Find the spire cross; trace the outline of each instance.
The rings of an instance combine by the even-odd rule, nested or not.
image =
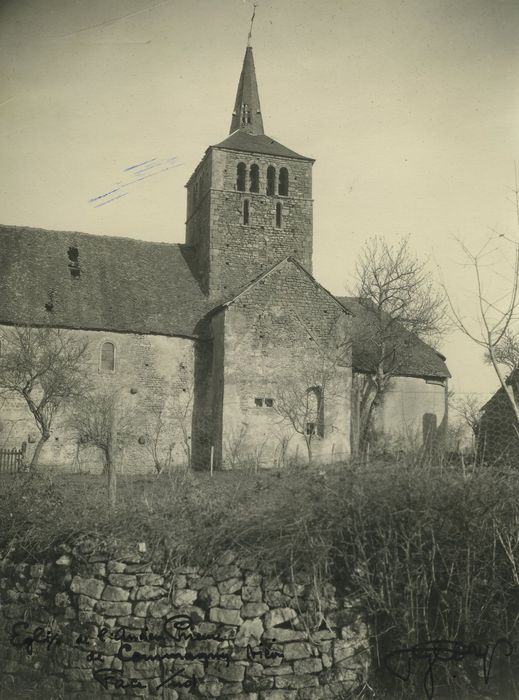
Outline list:
[[[253,4],[253,11],[250,24],[250,28],[248,36],[247,45],[249,47],[251,46],[251,42],[253,25],[257,4]]]

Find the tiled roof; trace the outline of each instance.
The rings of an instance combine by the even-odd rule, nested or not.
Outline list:
[[[313,162],[313,159],[301,155],[289,149],[273,139],[266,135],[262,134],[252,135],[240,129],[232,133],[223,141],[212,147],[255,153],[293,158],[311,161]]]
[[[150,242],[118,237],[0,225],[0,322],[22,324],[50,324],[61,327],[196,337],[200,334],[198,323],[211,306],[203,295],[192,271],[193,250],[185,245]],[[72,277],[69,251],[77,247],[80,277]]]
[[[408,332],[400,324],[396,324],[391,328],[399,376],[446,378],[451,376],[444,361],[445,357],[421,340],[414,334]],[[356,297],[337,297],[344,307],[353,313],[352,325],[353,343],[353,369],[360,372],[369,372],[374,370],[377,357],[377,330],[378,320],[376,314],[365,305]]]

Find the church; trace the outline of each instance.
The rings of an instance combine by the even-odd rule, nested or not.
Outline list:
[[[355,298],[335,297],[312,277],[313,222],[312,175],[313,158],[295,152],[265,134],[251,45],[246,48],[228,137],[208,148],[188,181],[185,244],[164,243],[19,226],[0,226],[0,328],[16,325],[57,328],[89,341],[85,369],[96,391],[113,391],[129,419],[122,439],[124,471],[151,471],[159,454],[166,465],[189,464],[196,468],[280,467],[312,461],[326,463],[350,459],[358,420],[358,382],[371,368],[369,335],[363,332],[369,313]],[[449,374],[444,357],[415,336],[406,339],[406,359],[377,410],[376,425],[381,433],[393,436],[445,434],[447,422],[447,386]],[[66,411],[57,420],[41,454],[40,463],[89,471],[99,467],[99,455],[81,446],[68,430]],[[26,443],[29,457],[39,437],[33,418],[22,401],[8,395],[0,405],[0,449]]]

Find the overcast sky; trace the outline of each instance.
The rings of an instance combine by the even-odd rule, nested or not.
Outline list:
[[[476,248],[494,230],[508,235],[516,230],[511,192],[514,182],[514,160],[519,160],[519,0],[287,0],[259,1],[253,35],[254,54],[266,133],[302,154],[314,157],[314,274],[331,292],[342,294],[351,277],[354,261],[364,241],[375,233],[394,239],[409,233],[414,248],[437,264],[468,320],[475,314],[473,286],[455,238]],[[0,218],[3,223],[175,242],[184,242],[185,184],[208,145],[220,142],[228,132],[251,14],[251,3],[233,0],[0,0],[0,151],[1,155]],[[483,363],[481,351],[455,333],[442,343],[457,392],[481,392],[482,401],[496,386],[495,376]],[[504,278],[506,264],[488,268],[490,288]],[[131,166],[150,160],[147,178],[136,182]],[[95,199],[113,189],[112,196]]]

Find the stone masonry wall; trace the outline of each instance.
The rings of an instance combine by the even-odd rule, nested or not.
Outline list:
[[[308,389],[324,384],[324,435],[312,438],[313,456],[316,461],[330,462],[334,458],[347,459],[350,448],[351,337],[350,320],[335,300],[294,262],[286,261],[242,294],[220,316],[225,315],[225,333],[215,333],[215,340],[225,344],[219,355],[223,358],[220,369],[224,374],[222,440],[216,440],[218,460],[225,466],[236,466],[236,460],[252,460],[255,466],[277,465],[285,467],[284,459],[304,464],[308,459],[305,439],[290,422],[287,410],[280,412],[280,395],[284,395],[286,408],[293,410],[298,420],[303,420],[304,398]],[[326,352],[339,353],[333,349],[336,342],[340,348],[341,362],[331,363],[325,358]],[[257,406],[256,399],[261,399],[262,404]],[[286,404],[293,399],[292,407]]]
[[[188,205],[186,229],[186,243],[196,246],[199,278],[202,288],[214,299],[226,298],[276,263],[288,256],[294,256],[310,273],[312,269],[312,188],[311,177],[312,163],[309,161],[213,148],[198,166],[188,184]],[[281,167],[287,168],[289,175],[289,192],[287,196],[266,195],[266,172],[269,165],[275,166],[277,175]],[[236,191],[236,169],[239,162],[247,165],[246,192]],[[251,164],[258,164],[260,171],[259,192],[249,192],[249,172]],[[250,213],[248,225],[243,223],[243,203],[246,198],[249,202]],[[280,227],[276,226],[276,203],[282,205],[282,222]]]
[[[127,434],[120,439],[124,457],[121,461],[126,472],[154,471],[153,461],[148,448],[157,428],[157,410],[163,409],[164,426],[160,433],[159,450],[165,458],[170,445],[174,444],[172,455],[174,464],[186,463],[186,454],[181,421],[191,430],[191,405],[183,418],[183,411],[192,400],[194,377],[194,360],[193,341],[181,338],[96,331],[63,331],[89,343],[88,353],[85,359],[85,373],[94,390],[115,392],[127,417]],[[43,465],[69,467],[79,471],[100,471],[102,467],[101,454],[92,448],[78,450],[77,442],[67,427],[67,411],[63,411],[55,420],[50,438],[44,446],[40,460]],[[27,442],[27,456],[29,460],[40,436],[36,424],[23,399],[11,395],[4,398],[0,405],[0,447],[19,448],[23,442]],[[115,371],[101,371],[100,366],[100,352],[102,344],[108,341],[115,345]]]
[[[52,556],[38,562],[21,561],[12,552],[0,565],[0,697],[36,698],[40,700],[114,698],[123,696],[152,697],[180,700],[187,698],[224,698],[239,700],[314,700],[345,697],[366,679],[369,661],[367,630],[355,600],[338,600],[333,585],[325,585],[319,595],[311,586],[279,578],[266,571],[251,571],[229,551],[210,567],[188,566],[169,570],[151,564],[144,545],[101,552],[85,537],[74,546],[60,545]]]

